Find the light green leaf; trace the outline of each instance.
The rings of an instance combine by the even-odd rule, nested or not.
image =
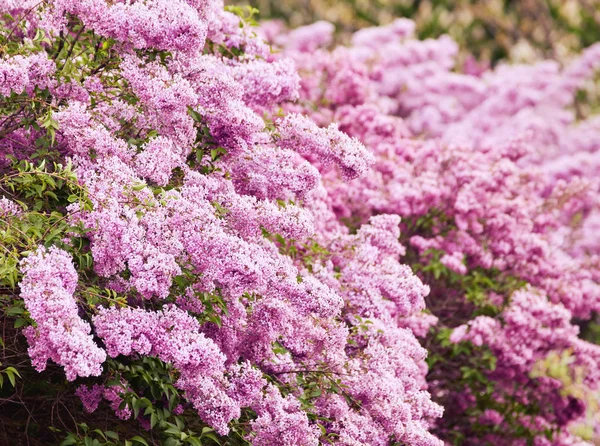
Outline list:
[[[149,445],[145,439],[139,436],[135,436],[131,438],[131,440],[137,442],[146,446],[150,446]]]

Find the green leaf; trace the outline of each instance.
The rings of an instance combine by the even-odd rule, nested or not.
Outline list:
[[[15,305],[7,310],[6,313],[9,316],[17,316],[22,315],[25,311],[25,309],[21,306]]]
[[[197,122],[202,122],[202,116],[197,112],[190,107],[188,110],[191,117]]]
[[[180,434],[180,430],[178,427],[172,426],[165,430],[164,432],[170,434],[178,435]]]
[[[189,443],[195,446],[202,446],[202,442],[197,438],[193,436],[191,436],[186,439],[186,441]]]
[[[45,32],[41,29],[38,28],[36,31],[36,32],[35,36],[33,40],[37,42],[42,40],[45,36]]]
[[[107,438],[105,434],[102,430],[98,429],[94,429],[93,433],[94,432],[97,433],[99,435],[105,440],[107,440]]]
[[[105,435],[109,438],[116,440],[119,440],[119,436],[116,432],[112,431],[105,431]]]
[[[139,436],[135,436],[130,440],[137,442],[146,446],[150,446],[149,445],[145,439]]]
[[[6,370],[4,371],[8,378],[13,388],[15,387],[16,383],[15,377],[13,373],[10,371]]]
[[[205,437],[206,437],[212,440],[218,444],[220,444],[218,437],[213,433],[208,433],[202,436]]]
[[[23,318],[17,318],[14,323],[14,328],[20,328],[28,324],[27,320]]]
[[[69,435],[66,439],[61,442],[60,446],[68,446],[72,445],[77,444],[77,441],[75,437],[74,438],[72,434],[69,434]]]

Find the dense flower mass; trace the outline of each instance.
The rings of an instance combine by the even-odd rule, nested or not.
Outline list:
[[[573,318],[588,320],[600,311],[598,236],[591,232],[596,226],[598,204],[597,153],[594,142],[597,117],[578,122],[572,108],[577,93],[600,65],[597,44],[562,69],[553,61],[531,66],[501,66],[492,71],[473,74],[453,72],[456,45],[447,38],[419,41],[412,38],[410,22],[400,20],[386,27],[361,30],[354,35],[351,46],[329,50],[317,49],[329,39],[317,34],[295,30],[284,37],[265,27],[264,36],[284,46],[283,57],[292,57],[303,75],[300,102],[286,106],[294,112],[305,112],[324,127],[334,121],[341,130],[362,141],[376,157],[373,169],[359,182],[344,183],[328,176],[323,179],[337,219],[356,229],[374,215],[394,214],[402,217],[401,230],[406,252],[400,253],[432,290],[426,300],[432,315],[412,316],[401,322],[423,337],[427,327],[438,324],[427,338],[434,365],[427,377],[436,400],[452,406],[434,430],[447,439],[459,434],[469,444],[515,444],[530,441],[540,444],[570,444],[578,422],[598,427],[595,371],[600,348],[581,339]],[[442,364],[463,349],[483,349],[482,357],[493,357],[493,365],[473,367],[465,356],[459,373]],[[543,368],[557,355],[570,358],[561,373]],[[448,340],[460,350],[447,351],[447,329],[455,329]],[[314,40],[314,45],[293,43],[295,36]],[[492,424],[502,425],[503,434],[481,427]],[[516,415],[514,405],[522,405],[528,415]],[[478,373],[479,384],[470,382],[468,373]],[[492,423],[479,417],[498,414]],[[584,396],[583,387],[593,395]]]
[[[598,119],[577,120],[572,108],[574,97],[600,64],[600,47],[591,47],[564,69],[548,61],[534,66],[505,66],[472,75],[454,70],[457,46],[449,37],[420,41],[413,38],[414,24],[405,18],[385,27],[360,30],[348,45],[329,50],[335,29],[325,21],[289,32],[273,22],[255,28],[243,11],[214,0],[90,1],[2,2],[0,80],[2,122],[0,126],[0,212],[3,244],[1,285],[10,290],[6,312],[26,337],[30,359],[37,372],[65,374],[87,412],[104,411],[125,426],[119,433],[101,433],[106,443],[131,432],[126,426],[151,432],[130,441],[160,444],[204,444],[307,445],[580,444],[600,438],[596,395],[600,395],[600,347],[585,339],[600,309],[600,279]],[[93,441],[77,429],[65,444]]]
[[[20,285],[22,298],[31,317],[36,322],[36,327],[30,326],[23,330],[29,344],[29,354],[37,371],[43,371],[49,358],[63,366],[68,379],[73,380],[78,376],[86,377],[91,375],[98,376],[101,372],[101,366],[106,358],[106,353],[95,344],[90,333],[91,329],[89,324],[78,316],[77,304],[73,296],[77,285],[77,274],[68,255],[59,249],[51,248],[49,252],[42,248],[37,252],[23,260],[22,270],[25,275]]]

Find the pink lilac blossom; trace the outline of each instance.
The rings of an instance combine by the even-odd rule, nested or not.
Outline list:
[[[98,34],[125,42],[137,49],[150,48],[188,52],[195,52],[202,48],[206,38],[208,25],[205,17],[213,12],[208,8],[210,1],[202,8],[195,7],[187,1],[181,0],[168,1],[160,0],[151,0],[143,2],[114,3],[102,1],[91,1],[87,0],[75,2],[60,0],[52,1],[53,8],[52,14],[59,18],[67,13],[80,17],[84,25],[95,30]]]
[[[410,19],[397,19],[387,26],[365,28],[355,32],[352,36],[352,44],[358,46],[367,46],[375,48],[391,43],[397,43],[400,39],[412,37],[415,29],[415,23]]]
[[[584,342],[577,337],[579,329],[570,323],[571,315],[562,305],[549,305],[543,294],[533,289],[529,289],[513,293],[510,304],[503,313],[504,324],[500,324],[498,320],[485,316],[479,316],[465,325],[461,325],[454,330],[450,338],[451,342],[469,341],[478,346],[487,345],[498,359],[498,366],[490,375],[504,391],[510,392],[515,382],[519,382],[522,391],[531,386],[544,388],[543,398],[547,404],[543,409],[543,420],[562,427],[582,416],[585,411],[585,403],[581,400],[561,393],[562,383],[552,378],[544,377],[532,377],[530,372],[538,362],[543,361],[551,354],[566,352],[571,356],[571,370],[581,370],[584,385],[594,389],[598,383],[598,375],[594,363],[599,358],[600,348],[596,345]],[[517,398],[529,398],[524,394],[516,394]]]
[[[114,386],[110,386],[105,388],[103,392],[103,398],[109,402],[111,408],[115,413],[120,420],[127,420],[132,417],[132,412],[130,407],[126,405],[121,409],[121,405],[123,401],[122,395],[124,392],[124,388],[120,386],[116,385]]]
[[[323,21],[319,21],[314,24],[299,28],[287,34],[279,32],[272,36],[266,35],[267,39],[272,41],[280,46],[285,46],[295,51],[309,53],[313,53],[316,49],[327,46],[332,43],[335,26],[329,22]]]
[[[23,212],[23,208],[13,201],[5,197],[0,197],[0,217],[4,218],[15,217],[19,217]]]
[[[305,414],[300,410],[300,403],[293,397],[282,397],[274,386],[267,386],[264,398],[265,402],[256,406],[257,418],[250,423],[255,434],[251,438],[252,443],[257,445],[270,446],[280,445],[285,446],[300,445],[315,446],[319,444],[319,430],[317,426],[309,424]]]
[[[228,433],[227,422],[239,416],[239,408],[232,407],[228,398],[219,402],[213,402],[219,397],[217,385],[213,382],[217,373],[223,371],[225,358],[214,343],[199,332],[199,322],[186,312],[175,307],[167,307],[161,312],[150,312],[140,309],[122,308],[100,309],[100,313],[93,318],[98,337],[102,338],[111,357],[122,355],[128,356],[134,353],[156,356],[165,362],[172,363],[181,373],[177,385],[185,392],[187,397],[194,405],[203,419],[222,434]],[[115,401],[117,397],[113,395],[111,401]],[[214,404],[216,407],[206,407]]]
[[[185,153],[175,146],[172,140],[160,136],[153,139],[144,146],[143,152],[136,157],[136,170],[140,176],[150,179],[160,186],[165,186],[168,182],[174,169],[183,165],[185,161]],[[156,168],[160,165],[160,169]]]
[[[91,386],[91,388],[85,385],[80,385],[77,389],[75,393],[81,400],[84,408],[88,413],[93,413],[98,407],[103,397],[103,393],[105,389],[102,385],[95,384]]]
[[[351,138],[339,131],[336,125],[332,124],[326,129],[319,128],[307,117],[295,114],[289,114],[278,124],[279,142],[280,147],[294,150],[310,159],[315,159],[325,164],[334,163],[340,168],[342,179],[351,180],[364,175],[372,161],[371,156],[357,139]]]
[[[292,101],[298,98],[299,81],[300,79],[295,69],[294,63],[292,59],[282,59],[271,63],[258,60],[239,65],[234,68],[233,77],[242,85],[244,92],[244,102],[252,106],[256,111],[272,109],[274,105],[285,101]]]
[[[236,192],[243,195],[252,195],[259,199],[269,199],[292,200],[296,198],[304,199],[307,193],[316,188],[319,183],[320,177],[318,170],[294,151],[261,145],[250,151],[244,152],[244,156],[237,158],[230,163],[231,173]]]
[[[18,55],[8,60],[0,61],[0,95],[9,97],[11,93],[20,94],[24,92],[31,94],[36,86],[43,89],[53,84],[48,79],[54,72],[56,67],[53,61],[49,59],[43,54],[34,54],[27,56]]]
[[[36,323],[36,327],[27,327],[24,332],[29,344],[29,351],[34,367],[39,371],[44,371],[49,359],[64,367],[67,379],[72,381],[77,377],[99,376],[102,371],[102,365],[106,358],[105,352],[96,345],[90,333],[91,329],[89,323],[80,318],[77,303],[74,296],[77,285],[77,273],[68,254],[60,249],[53,247],[48,250],[42,247],[22,261],[21,267],[24,275],[20,284],[21,296],[31,317]]]
[[[85,385],[80,385],[77,389],[75,393],[81,400],[85,410],[89,413],[95,412],[103,399],[109,402],[111,408],[120,420],[126,420],[130,418],[132,414],[130,407],[126,405],[126,406],[122,408],[120,407],[123,400],[121,396],[125,391],[126,384],[122,383],[124,387],[116,385],[106,387],[106,386],[95,384],[90,387]]]

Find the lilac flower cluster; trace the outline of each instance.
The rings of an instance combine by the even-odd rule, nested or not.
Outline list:
[[[77,273],[68,254],[54,247],[48,250],[41,248],[23,260],[22,267],[24,277],[20,285],[22,298],[29,313],[37,325],[27,327],[24,332],[29,344],[29,354],[36,370],[43,371],[49,359],[64,367],[67,378],[72,381],[78,377],[98,376],[102,371],[102,364],[106,358],[106,353],[93,341],[90,324],[79,317],[79,308],[74,295],[77,285]]]

